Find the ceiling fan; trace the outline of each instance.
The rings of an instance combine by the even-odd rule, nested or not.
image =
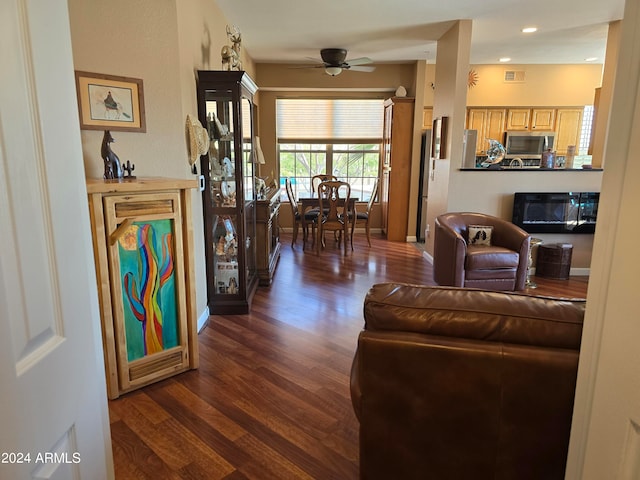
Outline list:
[[[364,57],[353,59],[346,63],[347,50],[338,48],[326,48],[319,51],[322,59],[322,64],[302,68],[324,68],[326,74],[333,76],[339,75],[344,70],[349,70],[365,72],[371,72],[375,70],[375,67],[371,66],[363,66],[374,62],[370,58]]]

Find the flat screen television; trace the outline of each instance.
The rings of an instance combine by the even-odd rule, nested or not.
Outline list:
[[[599,199],[599,192],[578,192],[542,193],[529,192],[523,193],[514,193],[514,200],[512,222],[529,233],[594,233],[595,229]]]

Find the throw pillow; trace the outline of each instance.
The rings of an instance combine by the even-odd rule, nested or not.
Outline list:
[[[492,226],[478,225],[468,225],[468,243],[471,245],[485,245],[490,246],[491,244]]]

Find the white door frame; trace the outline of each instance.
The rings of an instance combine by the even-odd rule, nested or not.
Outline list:
[[[96,282],[75,89],[67,0],[1,0],[0,5],[0,62],[2,72],[2,87],[0,91],[0,386],[0,479],[114,479]]]

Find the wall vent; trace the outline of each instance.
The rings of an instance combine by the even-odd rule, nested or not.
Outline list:
[[[511,83],[521,83],[525,81],[525,71],[512,71],[506,70],[504,73],[504,82]]]

